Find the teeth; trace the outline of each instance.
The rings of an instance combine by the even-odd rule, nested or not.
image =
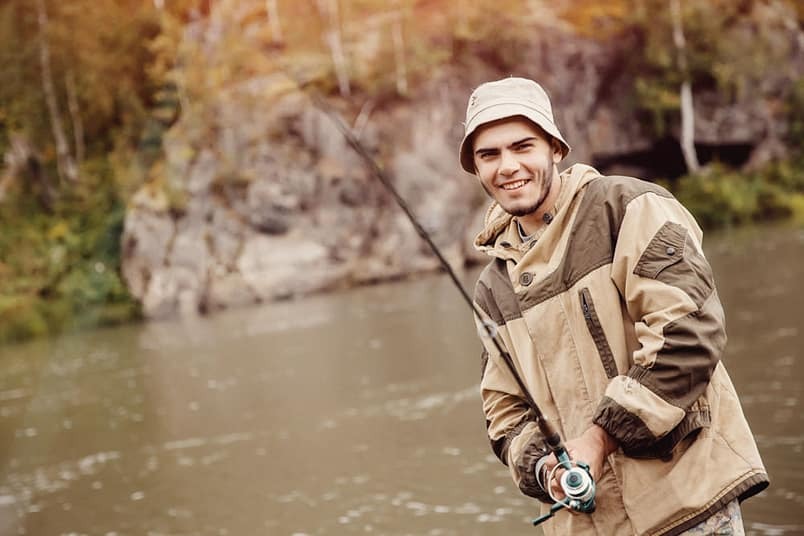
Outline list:
[[[525,180],[522,180],[514,182],[505,184],[501,186],[503,189],[507,190],[511,190],[519,188],[523,186],[527,181]]]

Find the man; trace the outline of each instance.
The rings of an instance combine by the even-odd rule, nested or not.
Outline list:
[[[537,83],[516,77],[482,84],[470,96],[460,154],[462,169],[474,174],[493,201],[474,246],[493,258],[480,276],[474,293],[477,305],[498,328],[498,335],[517,370],[509,368],[487,336],[484,340],[481,394],[491,446],[522,492],[544,502],[543,513],[563,494],[555,476],[563,470],[547,449],[515,374],[546,417],[557,427],[573,460],[586,462],[597,485],[596,512],[582,515],[564,509],[542,526],[546,534],[743,534],[738,502],[766,488],[769,481],[732,384],[720,359],[726,342],[723,313],[710,268],[701,250],[702,232],[692,216],[666,190],[654,184],[627,177],[603,177],[591,167],[578,163],[560,174],[556,166],[571,150],[554,122],[549,97]]]

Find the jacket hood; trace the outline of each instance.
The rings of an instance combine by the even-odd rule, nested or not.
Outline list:
[[[514,225],[513,216],[508,213],[496,202],[492,202],[486,212],[484,219],[484,227],[474,240],[474,246],[476,250],[486,253],[491,256],[501,256],[501,243],[506,243],[504,236],[516,236],[518,232]],[[559,174],[562,180],[561,190],[557,203],[559,211],[568,205],[569,203],[582,188],[586,184],[593,179],[600,176],[599,172],[592,167],[584,164],[576,164]]]

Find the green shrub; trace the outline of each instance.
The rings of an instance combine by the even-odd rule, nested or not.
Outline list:
[[[0,213],[0,284],[0,342],[8,342],[65,331],[120,323],[140,318],[139,306],[129,294],[120,275],[120,242],[125,214],[125,206],[115,179],[116,174],[104,157],[87,162],[82,171],[82,183],[62,190],[51,212],[44,210],[30,193],[23,190],[14,192],[13,197],[6,200]]]
[[[36,297],[14,295],[0,297],[0,344],[18,341],[37,336],[46,335],[49,331],[48,321],[44,316],[41,300]]]
[[[789,161],[771,164],[757,172],[745,173],[717,164],[709,165],[697,174],[685,176],[678,180],[672,189],[677,197],[696,217],[703,227],[715,227],[735,225],[751,222],[782,219],[798,214],[802,204],[799,197],[804,194],[804,171]]]

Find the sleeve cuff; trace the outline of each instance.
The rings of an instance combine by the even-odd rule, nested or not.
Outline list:
[[[599,406],[593,421],[604,429],[619,442],[622,449],[626,455],[634,458],[657,459],[670,459],[676,446],[680,441],[689,436],[697,433],[703,428],[710,426],[711,418],[707,408],[698,408],[688,412],[679,424],[667,434],[659,438],[655,437],[640,418],[624,409],[612,399],[608,397],[604,397]]]
[[[552,504],[553,502],[548,493],[542,487],[537,474],[537,468],[541,470],[542,460],[551,453],[546,447],[538,446],[532,439],[524,449],[518,459],[514,461],[514,465],[520,477],[519,486],[520,491],[525,494],[547,504]]]
[[[627,411],[614,400],[608,396],[604,396],[597,409],[593,422],[601,427],[619,443],[623,451],[627,454],[647,449],[655,443],[657,439],[642,420],[637,416]]]

